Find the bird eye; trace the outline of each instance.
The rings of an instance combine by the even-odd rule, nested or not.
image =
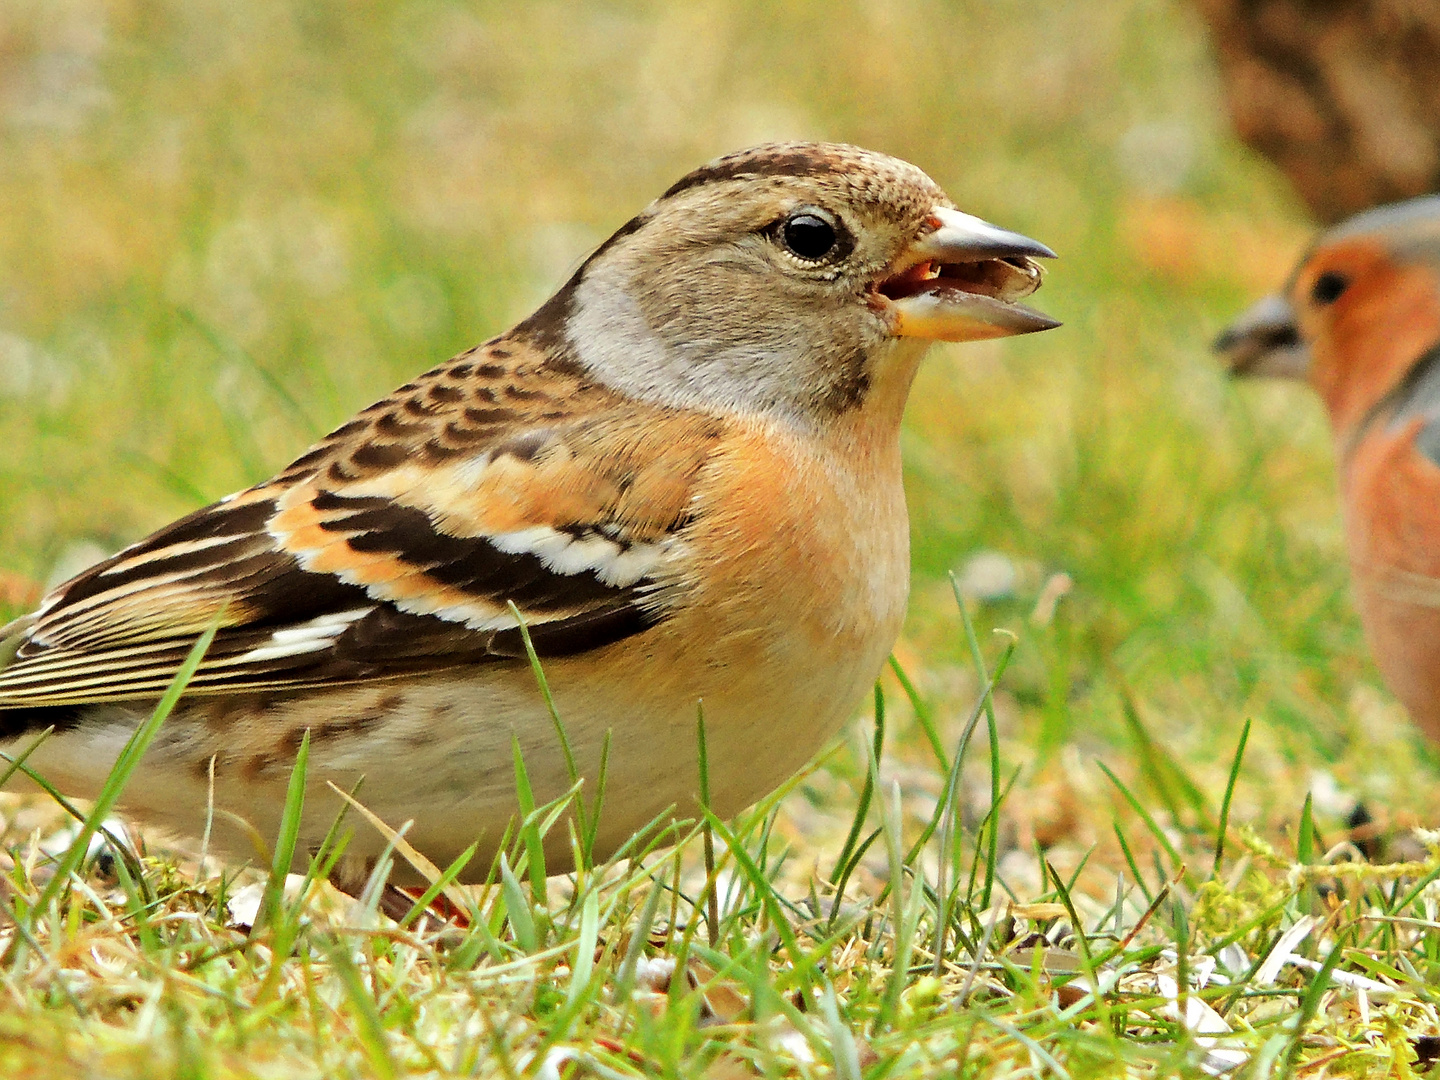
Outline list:
[[[1311,288],[1311,297],[1317,304],[1326,305],[1332,303],[1346,290],[1350,283],[1349,279],[1346,275],[1333,271],[1326,271],[1317,277]]]
[[[835,249],[838,239],[834,225],[815,214],[802,212],[794,215],[784,221],[780,230],[780,236],[785,246],[795,255],[808,261],[818,261],[828,255]]]

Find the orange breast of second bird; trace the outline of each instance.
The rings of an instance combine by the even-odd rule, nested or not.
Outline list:
[[[1375,658],[1391,689],[1431,737],[1440,740],[1440,466],[1416,450],[1415,438],[1425,421],[1418,417],[1395,429],[1379,424],[1356,445],[1344,470],[1343,492],[1348,544],[1358,608]]]

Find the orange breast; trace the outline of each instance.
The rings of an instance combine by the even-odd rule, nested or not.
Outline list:
[[[1374,656],[1389,686],[1431,738],[1440,740],[1440,467],[1414,449],[1414,439],[1423,422],[1419,418],[1392,432],[1379,423],[1355,448],[1344,468],[1343,491],[1347,535],[1358,609]]]

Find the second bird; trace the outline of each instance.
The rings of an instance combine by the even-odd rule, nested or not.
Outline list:
[[[1306,380],[1319,392],[1332,422],[1354,592],[1367,639],[1387,683],[1428,737],[1440,742],[1440,198],[1429,197],[1366,212],[1320,235],[1281,293],[1258,302],[1215,342],[1236,375],[1275,375]]]

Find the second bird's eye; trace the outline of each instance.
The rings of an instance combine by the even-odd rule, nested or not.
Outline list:
[[[835,228],[827,221],[813,213],[799,213],[787,219],[782,225],[780,233],[785,246],[795,255],[806,260],[819,260],[832,252],[836,245],[837,239]]]
[[[1333,271],[1326,271],[1318,276],[1312,286],[1311,291],[1312,298],[1315,302],[1323,305],[1332,303],[1345,291],[1349,284],[1349,278],[1343,274]]]

